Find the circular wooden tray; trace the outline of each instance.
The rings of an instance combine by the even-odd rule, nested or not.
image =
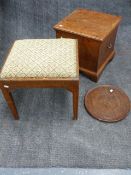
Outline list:
[[[85,106],[88,112],[95,118],[102,121],[109,122],[114,122],[119,121],[123,119],[127,116],[130,111],[130,101],[128,97],[120,88],[110,85],[102,85],[88,91],[86,95],[85,96]]]

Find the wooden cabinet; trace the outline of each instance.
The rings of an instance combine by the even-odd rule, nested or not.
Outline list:
[[[58,38],[62,37],[65,38],[69,38],[78,39],[79,53],[79,55],[80,71],[84,73],[91,79],[95,81],[99,79],[100,75],[102,72],[107,63],[112,59],[115,54],[114,46],[118,27],[121,20],[121,17],[94,11],[82,9],[77,9],[72,13],[57,24],[53,27],[56,31],[56,37]]]

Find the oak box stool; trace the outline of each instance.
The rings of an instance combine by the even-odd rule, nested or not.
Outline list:
[[[82,9],[77,9],[68,16],[66,17],[53,27],[56,31],[56,37],[59,38],[61,37],[68,38],[78,39],[79,51],[80,71],[84,73],[91,79],[95,81],[99,79],[100,75],[109,61],[112,59],[115,54],[114,45],[118,27],[121,20],[121,17],[94,11]]]
[[[64,88],[72,92],[73,96],[73,113],[74,111],[73,119],[77,119],[78,107],[79,85],[79,76],[78,53],[78,49],[77,40],[71,39],[27,39],[23,40],[19,40],[15,41],[9,53],[1,70],[0,75],[0,88],[7,103],[13,114],[15,119],[18,120],[19,118],[17,110],[11,94],[11,89],[22,88]]]

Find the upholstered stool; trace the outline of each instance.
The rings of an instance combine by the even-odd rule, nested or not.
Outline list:
[[[17,110],[16,109],[15,104],[12,97],[11,92],[12,89],[21,88],[65,88],[73,93],[73,110],[74,112],[73,119],[77,119],[78,106],[79,86],[79,74],[78,55],[78,51],[77,40],[71,39],[61,39],[32,39],[18,40],[14,42],[13,46],[12,46],[3,66],[0,73],[0,87],[5,98],[13,114],[15,119],[19,119]]]

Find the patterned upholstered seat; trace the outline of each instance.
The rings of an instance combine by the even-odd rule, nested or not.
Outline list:
[[[15,41],[15,42],[12,48],[2,69],[0,76],[1,79],[10,78],[29,78],[33,77],[33,78],[37,77],[38,78],[42,77],[46,78],[63,78],[72,77],[72,78],[77,76],[77,67],[78,63],[77,61],[76,40],[70,39],[65,39],[61,38],[63,39],[31,39],[19,40]]]

